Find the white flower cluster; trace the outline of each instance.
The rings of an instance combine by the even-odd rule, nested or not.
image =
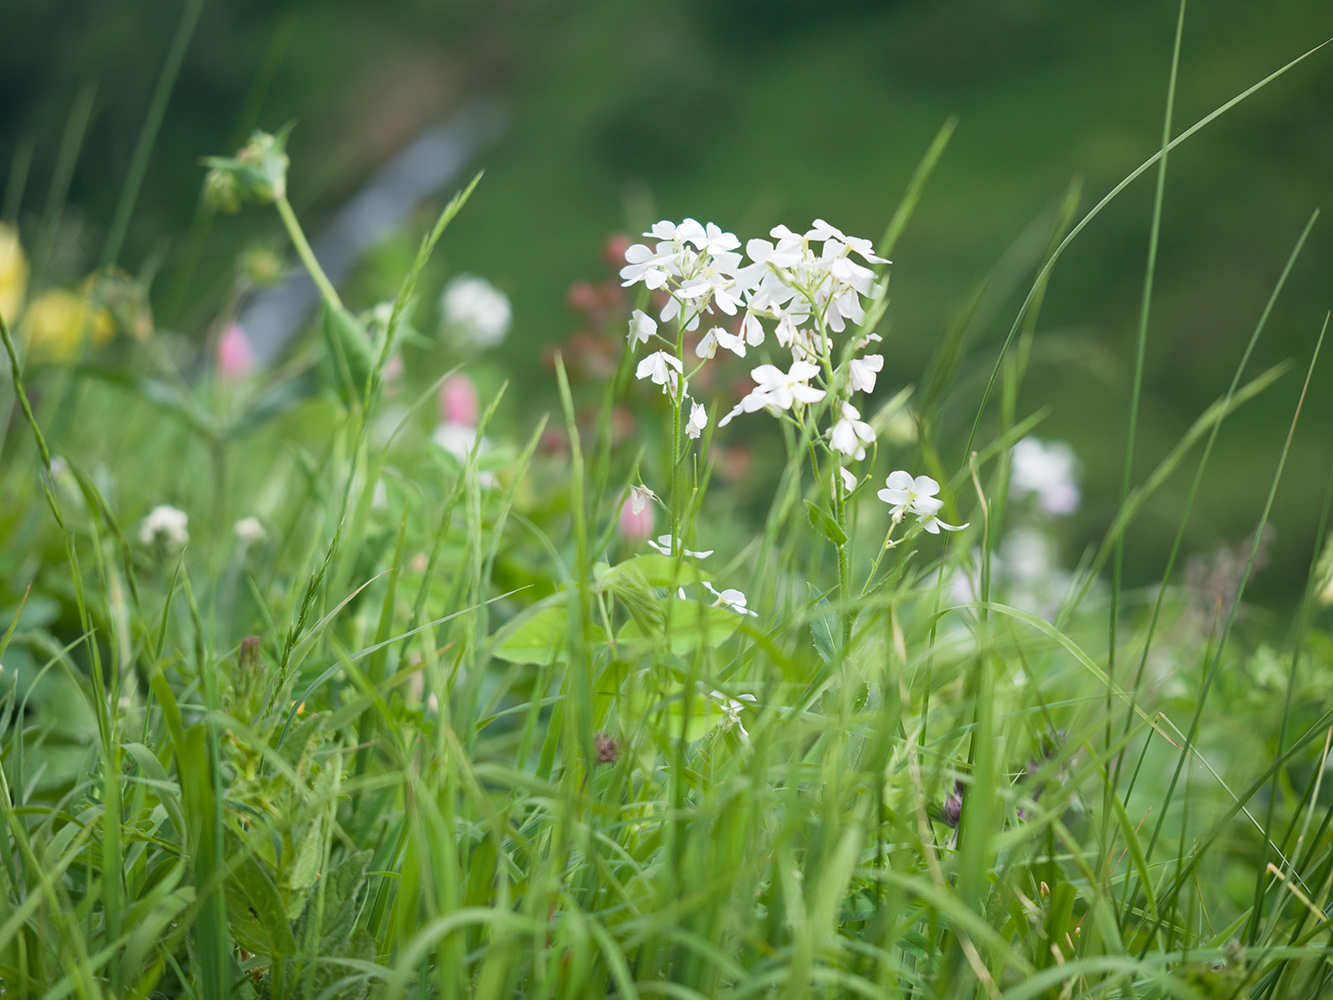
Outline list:
[[[676,344],[658,334],[658,323],[675,321],[682,330],[697,330],[706,316],[740,317],[736,333],[716,324],[708,328],[694,350],[700,366],[722,349],[741,357],[769,340],[768,323],[775,345],[790,352],[791,362],[786,371],[772,363],[761,364],[750,372],[756,387],[718,423],[721,427],[741,413],[788,411],[822,401],[832,391],[836,421],[829,433],[828,447],[851,459],[865,458],[865,445],[875,441],[875,433],[850,400],[855,392],[872,392],[884,363],[881,354],[858,354],[880,337],[872,333],[860,338],[845,363],[834,357],[832,336],[865,320],[864,299],[876,294],[876,274],[868,265],[889,263],[875,254],[871,241],[847,235],[820,219],[801,235],[781,225],[770,230],[771,239],[750,239],[741,254],[739,238],[713,224],[687,219],[679,224],[662,220],[644,234],[657,242],[630,246],[621,275],[625,286],[641,283],[648,289],[665,291],[669,297],[657,320],[635,309],[627,335],[632,348],[658,337],[672,349],[655,351],[638,364],[636,375],[662,387],[683,409],[689,391],[685,360],[675,353]],[[686,434],[697,439],[708,422],[704,408],[695,401],[690,408]]]
[[[184,511],[169,505],[158,505],[153,508],[140,524],[139,539],[142,544],[151,546],[160,542],[168,552],[176,552],[185,547],[189,542],[188,525],[188,516]]]
[[[1035,496],[1038,506],[1046,513],[1057,516],[1070,515],[1078,509],[1081,501],[1081,493],[1078,483],[1078,459],[1070,446],[1063,442],[1045,442],[1033,437],[1026,437],[1014,444],[1011,453],[1010,493],[1018,497]]]
[[[445,287],[441,295],[439,306],[442,325],[476,350],[485,350],[503,341],[511,326],[512,310],[508,297],[484,278],[463,274],[452,279]]]

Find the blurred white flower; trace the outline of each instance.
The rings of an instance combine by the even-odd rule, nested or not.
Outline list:
[[[1073,450],[1064,442],[1045,443],[1033,437],[1026,437],[1013,446],[1011,453],[1012,469],[1010,483],[1010,492],[1021,497],[1035,494],[1039,506],[1052,515],[1062,516],[1075,513],[1081,501],[1081,493],[1077,482],[1078,462]]]
[[[159,505],[154,507],[141,523],[139,531],[139,540],[146,545],[153,545],[159,542],[169,551],[180,551],[188,542],[188,516],[184,511],[169,505]]]
[[[770,364],[761,365],[750,372],[757,387],[749,394],[719,422],[719,426],[725,426],[735,416],[743,412],[749,413],[768,406],[784,410],[790,409],[794,403],[813,403],[824,399],[825,391],[808,385],[808,381],[820,372],[816,365],[803,361],[794,361],[788,372],[783,372],[777,366]]]
[[[445,421],[438,424],[432,434],[432,440],[436,445],[456,458],[459,463],[466,463],[475,446],[479,456],[486,453],[490,447],[490,441],[483,436],[478,443],[478,433],[475,427],[464,424]],[[498,479],[492,471],[481,470],[478,475],[478,479],[482,486],[492,487],[498,485]]]
[[[723,713],[723,718],[721,725],[725,728],[736,727],[744,737],[748,738],[749,735],[741,720],[741,713],[745,708],[757,706],[757,698],[749,694],[742,694],[736,698],[732,698],[719,691],[710,691],[710,697],[717,702]]]
[[[686,435],[693,440],[699,438],[707,425],[708,419],[706,410],[698,401],[693,401],[689,418],[686,427]]]
[[[669,534],[659,535],[656,539],[650,539],[646,542],[650,547],[662,554],[670,556],[676,554],[679,543]],[[712,555],[714,550],[691,551],[682,547],[678,550],[685,555],[696,558],[704,558]]]
[[[757,612],[747,608],[747,598],[741,591],[734,589],[724,589],[720,592],[713,587],[711,583],[704,581],[703,585],[716,599],[714,606],[724,607],[739,614],[758,617]]]
[[[657,322],[639,309],[634,309],[629,324],[629,331],[628,338],[631,345],[639,343],[648,343],[651,338],[657,331]]]
[[[266,532],[260,520],[254,516],[248,516],[237,521],[233,528],[235,536],[243,545],[254,544],[263,541],[266,537]]]
[[[853,391],[873,392],[875,387],[877,375],[882,369],[884,360],[882,355],[868,355],[862,358],[853,358],[848,365],[848,370],[850,382]]]
[[[831,444],[834,449],[857,460],[864,459],[866,453],[864,445],[875,441],[875,433],[869,423],[861,420],[859,411],[847,401],[841,404],[842,418],[832,427]]]
[[[492,347],[503,341],[511,326],[512,312],[509,298],[484,278],[463,274],[452,279],[443,290],[440,300],[440,313],[443,324],[449,329],[460,334],[473,347],[482,350]]]

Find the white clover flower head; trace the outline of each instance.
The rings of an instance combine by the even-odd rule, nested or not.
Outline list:
[[[168,552],[175,552],[185,547],[189,540],[188,529],[188,516],[184,511],[169,505],[156,505],[140,523],[139,540],[145,545],[153,545],[161,543]]]
[[[653,335],[657,333],[657,325],[656,321],[639,309],[634,309],[629,324],[628,341],[633,346],[639,343],[648,343]]]
[[[892,508],[893,517],[899,519],[906,513],[911,513],[920,517],[936,515],[943,506],[943,501],[937,497],[941,485],[932,478],[925,475],[913,477],[908,471],[898,470],[890,474],[886,480],[886,488],[879,490],[876,496]]]
[[[875,433],[869,423],[861,420],[859,411],[849,402],[842,402],[841,407],[841,419],[833,426],[831,434],[831,445],[833,449],[857,460],[863,460],[866,454],[864,445],[875,442]]]
[[[853,358],[848,364],[849,381],[853,391],[859,391],[870,393],[874,391],[877,375],[882,370],[884,361],[883,355],[867,355],[861,358]]]
[[[663,534],[654,539],[648,539],[647,545],[664,555],[673,556],[679,553],[694,558],[705,558],[712,555],[714,550],[693,551],[685,548],[669,534]]]
[[[685,428],[687,436],[692,440],[697,440],[702,434],[707,425],[708,419],[706,408],[697,401],[692,401],[690,415]]]
[[[683,364],[679,359],[664,351],[657,351],[642,359],[636,369],[636,377],[641,380],[650,379],[653,383],[663,387],[664,393],[674,394],[683,373]]]
[[[629,487],[628,504],[631,511],[636,516],[641,514],[650,500],[661,505],[661,499],[649,488],[640,484]]]
[[[469,345],[479,350],[485,350],[502,342],[511,328],[512,310],[508,297],[483,277],[461,274],[452,279],[445,287],[440,297],[440,313],[443,326],[464,338]]]
[[[824,398],[826,391],[806,384],[820,372],[817,366],[805,361],[794,361],[786,373],[773,364],[760,365],[750,373],[757,386],[719,422],[719,426],[724,426],[739,413],[749,413],[767,407],[789,411],[795,403],[816,403]]]
[[[757,707],[757,699],[754,695],[742,694],[735,699],[719,691],[715,690],[710,692],[710,697],[717,703],[723,714],[720,724],[724,729],[734,727],[738,729],[742,736],[748,739],[749,734],[741,721],[741,713],[746,707]]]
[[[747,608],[747,599],[744,593],[736,589],[729,588],[719,591],[713,587],[711,583],[704,581],[703,586],[715,597],[714,606],[723,607],[742,615],[758,617],[757,612]]]
[[[244,545],[256,544],[263,541],[267,537],[267,533],[259,519],[254,516],[249,516],[236,521],[233,528],[235,538]]]
[[[1021,496],[1035,495],[1040,508],[1053,515],[1062,516],[1074,513],[1080,505],[1081,493],[1077,480],[1078,462],[1073,450],[1064,442],[1045,443],[1035,437],[1026,437],[1015,444],[1011,452],[1011,470],[1010,487],[1011,493]]]

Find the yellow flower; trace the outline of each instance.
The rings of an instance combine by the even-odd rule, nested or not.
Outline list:
[[[89,298],[63,289],[51,289],[38,296],[29,306],[24,316],[22,333],[33,358],[61,361],[73,358],[85,334],[85,325],[91,345],[99,346],[111,340],[115,329],[110,313],[105,309],[99,309],[89,318]]]
[[[15,321],[25,295],[29,270],[27,261],[15,229],[0,222],[0,314],[7,326]]]

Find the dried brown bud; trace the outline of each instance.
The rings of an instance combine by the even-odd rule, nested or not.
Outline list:
[[[613,764],[618,760],[619,743],[602,732],[596,732],[595,737],[596,760],[597,764]]]

